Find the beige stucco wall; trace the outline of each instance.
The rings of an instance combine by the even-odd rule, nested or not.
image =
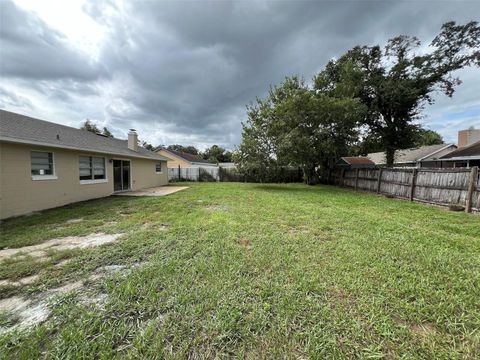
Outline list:
[[[182,167],[192,167],[191,163],[182,159],[178,158],[170,153],[163,150],[159,150],[158,152],[157,150],[157,154],[164,156],[170,159],[172,159],[167,162],[168,168],[178,168],[178,166]]]
[[[131,159],[131,168],[132,190],[136,190],[145,188],[164,185],[168,183],[168,176],[167,165],[166,161],[162,161],[162,173],[158,175],[155,171],[155,165],[156,161],[152,161],[147,159]],[[113,182],[112,184],[112,190],[113,188]]]
[[[0,219],[29,213],[35,211],[61,206],[70,203],[107,196],[113,194],[113,165],[108,161],[119,157],[86,152],[82,152],[44,147],[7,143],[3,141],[0,145]],[[162,162],[162,174],[156,174],[155,169],[156,161],[144,159],[130,158],[123,158],[131,161],[131,188],[135,190],[146,187],[158,186],[168,184],[166,162]],[[107,182],[91,184],[80,184],[79,177],[79,155],[101,156],[106,157]],[[33,180],[31,174],[31,165],[30,154],[31,150],[48,151],[53,152],[54,156],[55,172],[57,179],[53,180]]]

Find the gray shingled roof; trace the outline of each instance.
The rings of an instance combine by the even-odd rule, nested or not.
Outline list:
[[[470,159],[468,158],[480,159],[480,141],[474,143],[458,149],[449,153],[449,154],[442,156],[441,159],[463,158]]]
[[[123,140],[101,136],[88,131],[74,128],[29,117],[0,109],[0,140],[10,142],[23,143],[84,151],[88,151],[123,156],[168,161],[169,159],[139,146],[137,152],[129,149],[127,140]]]
[[[429,156],[439,150],[453,144],[437,144],[439,145],[424,146],[416,148],[399,150],[395,151],[395,163],[410,163],[415,162]],[[366,156],[377,165],[382,165],[386,163],[385,152],[378,152],[374,153],[371,153]]]

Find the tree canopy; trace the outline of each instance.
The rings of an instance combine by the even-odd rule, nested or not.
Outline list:
[[[378,139],[386,152],[387,165],[393,165],[395,150],[415,146],[420,127],[417,122],[425,106],[434,102],[433,93],[441,92],[450,97],[454,94],[455,89],[462,81],[452,75],[454,71],[471,65],[480,66],[480,28],[477,22],[470,22],[464,25],[457,25],[453,22],[447,22],[442,26],[441,31],[432,41],[427,51],[420,51],[420,42],[416,37],[398,36],[390,40],[383,49],[379,46],[356,46],[338,59],[330,61],[326,66],[327,78],[332,81],[327,84],[331,89],[341,86],[338,75],[345,63],[352,64],[361,74],[354,88],[356,95],[368,108],[365,124],[368,128],[369,133]],[[324,87],[323,77],[316,77],[315,82],[316,89]]]
[[[217,145],[214,145],[209,148],[208,148],[201,154],[203,158],[203,159],[208,160],[208,161],[217,163],[222,162],[231,162],[232,160],[232,153],[229,151]]]
[[[94,124],[91,120],[87,119],[80,128],[80,129],[88,131],[93,133],[102,135],[113,138],[113,134],[109,131],[107,127],[103,127],[103,130],[100,130],[95,123]]]
[[[440,32],[433,40],[428,49],[420,48],[421,43],[416,37],[398,36],[388,41],[383,49],[379,46],[356,46],[337,59],[330,61],[320,73],[315,76],[311,88],[297,77],[287,77],[281,85],[271,87],[267,97],[247,106],[247,120],[242,125],[242,141],[234,157],[240,171],[251,176],[255,174],[261,179],[272,169],[283,166],[299,166],[303,169],[305,182],[316,183],[318,172],[328,167],[340,156],[377,151],[386,151],[387,166],[393,164],[396,149],[443,143],[441,136],[434,131],[423,129],[419,123],[424,107],[434,102],[433,93],[440,92],[451,97],[461,81],[451,74],[465,66],[480,66],[480,28],[477,22],[471,22],[461,26],[449,21],[443,25]]]
[[[300,166],[304,173],[305,182],[312,184],[318,182],[318,170],[325,169],[336,157],[346,155],[349,147],[355,142],[358,136],[357,126],[364,116],[365,107],[356,99],[348,96],[348,84],[352,75],[350,69],[345,69],[344,75],[344,88],[333,91],[323,90],[316,91],[306,86],[304,82],[297,77],[286,78],[280,86],[272,87],[266,99],[257,99],[256,103],[249,106],[247,111],[248,117],[247,122],[243,124],[242,140],[235,158],[239,166],[239,170],[249,175],[256,174],[261,178],[266,177],[267,173],[280,166]]]
[[[170,145],[166,147],[168,150],[172,150],[186,153],[194,155],[198,155],[199,154],[199,150],[196,147],[192,146],[185,146],[178,144],[173,144],[175,145]]]

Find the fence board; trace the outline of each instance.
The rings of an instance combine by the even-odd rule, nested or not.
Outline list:
[[[447,205],[453,204],[465,206],[469,183],[469,179],[471,170],[466,168],[448,169],[424,169],[420,168],[413,172],[413,169],[397,168],[385,168],[381,169],[359,169],[357,178],[357,170],[349,169],[336,170],[331,173],[332,182],[337,185],[342,185],[346,187],[356,188],[362,190],[392,195],[398,197],[411,199],[419,201]],[[477,176],[472,194],[472,207],[480,212],[480,175]]]

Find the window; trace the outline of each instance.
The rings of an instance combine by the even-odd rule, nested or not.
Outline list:
[[[161,162],[159,162],[155,164],[155,169],[156,173],[161,173],[162,171],[162,169]]]
[[[80,176],[79,177],[81,181],[98,180],[102,180],[106,179],[105,163],[105,159],[102,157],[80,156],[79,165],[79,172]]]
[[[48,178],[50,179],[54,178],[54,170],[53,153],[49,152],[33,151],[31,153],[31,175],[34,180],[40,179],[44,179]]]

